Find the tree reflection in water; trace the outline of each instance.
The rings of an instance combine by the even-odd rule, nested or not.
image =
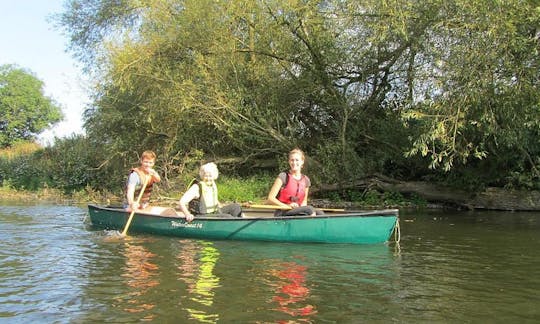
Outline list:
[[[285,313],[297,318],[297,320],[304,322],[310,322],[309,316],[316,314],[317,312],[314,306],[310,304],[306,304],[306,300],[309,296],[310,290],[306,285],[306,281],[307,267],[292,261],[279,263],[269,270],[275,280],[268,283],[275,287],[276,296],[272,299],[279,305],[277,310]]]
[[[119,298],[124,306],[124,311],[132,313],[138,313],[153,309],[156,305],[152,303],[147,303],[148,299],[142,298],[152,287],[157,286],[160,282],[156,279],[159,267],[151,261],[156,255],[147,250],[144,246],[126,242],[125,247],[124,254],[126,258],[126,262],[121,276],[126,279],[126,283],[132,290],[124,297]],[[141,320],[150,320],[154,319],[155,315],[148,315]]]
[[[183,302],[185,310],[189,313],[190,317],[204,323],[216,323],[219,319],[219,315],[210,312],[214,300],[215,288],[220,286],[218,277],[213,274],[213,271],[220,254],[218,250],[214,247],[212,242],[201,241],[183,240],[181,249],[178,255],[180,263],[178,267],[179,271],[180,279],[186,283],[188,287],[188,295],[181,298],[190,300]]]

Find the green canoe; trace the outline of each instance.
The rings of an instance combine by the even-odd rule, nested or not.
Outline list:
[[[270,211],[245,210],[246,217],[238,218],[204,217],[197,217],[191,222],[186,222],[184,218],[158,215],[145,213],[136,213],[129,228],[130,233],[146,233],[190,238],[228,240],[246,240],[292,242],[346,243],[365,244],[381,243],[388,241],[398,221],[398,209],[393,209],[386,210],[359,212],[344,212],[319,216],[272,217]],[[102,207],[95,205],[88,205],[90,219],[93,226],[111,230],[123,230],[130,214],[121,208]]]

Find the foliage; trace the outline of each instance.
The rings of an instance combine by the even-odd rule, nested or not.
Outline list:
[[[103,152],[94,146],[82,135],[74,135],[67,138],[55,139],[55,146],[42,148],[31,144],[19,144],[10,149],[6,149],[0,152],[0,173],[1,179],[15,189],[37,190],[43,188],[57,188],[66,193],[84,189],[89,185],[102,190],[107,189],[114,180],[116,189],[121,182],[118,178],[118,173],[115,168],[106,168],[99,165],[103,159]]]
[[[464,164],[472,158],[483,159],[491,155],[498,155],[498,151],[510,149],[508,153],[518,157],[538,148],[535,143],[533,148],[526,144],[537,142],[538,128],[538,105],[540,98],[538,91],[538,27],[540,23],[540,11],[533,1],[490,2],[474,1],[451,1],[439,5],[433,13],[433,23],[425,30],[428,36],[423,43],[423,55],[417,59],[418,68],[415,82],[423,87],[418,99],[404,115],[422,130],[407,154],[420,154],[431,157],[431,168],[440,167],[450,170],[456,162]]]
[[[72,135],[71,137],[60,139],[56,139],[54,147],[48,147],[43,150],[42,158],[48,162],[48,167],[47,172],[50,174],[52,185],[57,188],[61,188],[66,192],[71,192],[79,190],[89,185],[97,185],[101,176],[93,166],[97,161],[96,150],[92,148],[82,135]]]
[[[175,179],[195,157],[210,158],[242,157],[244,167],[257,159],[274,159],[298,145],[308,153],[308,172],[315,182],[342,182],[361,178],[367,174],[382,173],[405,179],[433,179],[473,188],[489,185],[538,187],[540,143],[538,139],[540,94],[538,90],[540,10],[534,1],[477,1],[451,0],[415,1],[411,0],[313,1],[295,0],[257,1],[166,0],[132,1],[70,0],[57,20],[71,38],[71,48],[96,77],[94,106],[86,112],[86,128],[89,141],[96,147],[108,170],[123,171],[140,151],[151,148],[157,152],[166,178]]]
[[[0,165],[3,183],[8,185],[10,187],[19,190],[36,190],[48,186],[52,181],[47,171],[46,161],[42,159],[41,150],[37,151],[27,155],[20,155],[8,160],[2,158]]]
[[[19,141],[26,141],[35,139],[36,135],[40,133],[47,128],[53,125],[62,119],[61,109],[52,99],[45,96],[43,88],[43,82],[35,77],[32,73],[12,65],[2,65],[0,68],[0,117],[0,148],[10,147]]]
[[[219,193],[219,198],[221,202],[258,202],[265,201],[271,186],[273,182],[274,178],[268,175],[262,174],[244,178],[232,177],[221,177],[218,179]]]
[[[338,202],[342,201],[351,202],[356,208],[361,207],[412,207],[410,206],[419,207],[425,207],[427,203],[424,199],[416,195],[411,195],[405,196],[398,192],[394,192],[390,191],[386,192],[381,192],[372,189],[368,189],[361,192],[354,190],[350,190],[339,192],[333,192],[330,196],[333,201]]]
[[[42,147],[38,143],[32,142],[28,142],[24,141],[22,142],[18,142],[10,147],[0,149],[0,158],[9,160],[18,156],[23,155],[27,155],[32,153],[40,149]]]

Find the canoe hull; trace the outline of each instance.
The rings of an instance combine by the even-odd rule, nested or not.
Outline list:
[[[163,216],[140,213],[136,213],[129,228],[130,233],[134,232],[173,236],[187,238],[226,240],[245,240],[293,242],[344,243],[367,244],[383,243],[389,240],[398,219],[398,210],[389,210],[319,216],[277,217],[221,218],[197,218],[191,222],[186,222],[184,218]],[[89,205],[89,214],[92,225],[96,227],[114,230],[122,230],[130,214],[121,209],[102,207],[94,205]]]

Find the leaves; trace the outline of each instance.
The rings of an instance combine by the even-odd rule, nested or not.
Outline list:
[[[63,118],[60,107],[50,98],[44,95],[43,82],[35,77],[32,73],[12,65],[4,65],[0,67],[0,116],[0,147],[3,148],[11,146],[18,141],[31,140],[35,138],[37,134],[61,120]]]
[[[209,156],[269,157],[299,145],[330,168],[322,168],[321,174],[331,180],[375,172],[395,172],[390,166],[399,165],[411,174],[417,173],[418,161],[434,170],[450,171],[487,160],[491,164],[506,163],[499,152],[522,157],[512,168],[535,171],[533,158],[540,150],[538,120],[538,36],[540,14],[534,1],[490,1],[442,0],[414,1],[410,0],[316,1],[293,0],[265,1],[156,0],[148,1],[126,1],[71,0],[60,20],[72,40],[73,48],[97,75],[94,107],[87,112],[86,128],[90,139],[103,143],[110,152],[126,156],[144,149],[155,149],[167,162],[199,149]]]

